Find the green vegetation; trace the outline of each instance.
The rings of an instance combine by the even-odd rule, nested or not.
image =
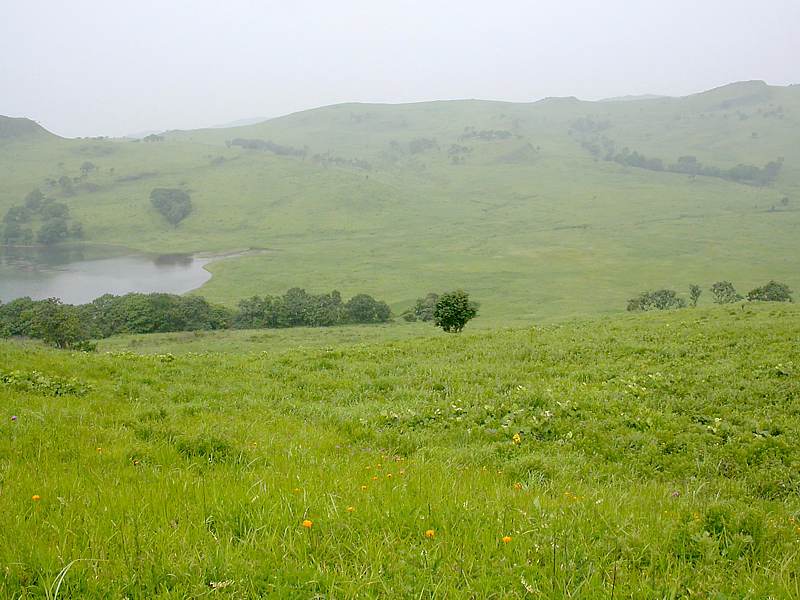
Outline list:
[[[11,206],[3,217],[3,225],[0,231],[0,244],[9,245],[30,245],[35,241],[40,244],[51,245],[71,239],[81,239],[83,235],[83,227],[81,223],[76,221],[69,223],[70,215],[69,207],[65,204],[46,197],[39,189],[35,188],[25,196],[24,204]],[[35,233],[33,227],[25,227],[35,221],[39,221],[41,225]]]
[[[642,292],[636,297],[629,300],[627,306],[627,311],[636,311],[663,310],[681,308],[686,307],[686,301],[678,296],[675,290],[661,289],[656,291]],[[690,294],[695,293],[693,288],[690,288]],[[694,307],[697,302],[693,302]]]
[[[479,307],[476,302],[470,301],[469,294],[460,289],[455,291],[445,293],[438,297],[435,306],[433,314],[434,324],[449,333],[457,333],[462,331],[467,322],[471,320],[477,316]]]
[[[292,288],[280,297],[254,297],[240,302],[238,310],[211,304],[201,296],[181,296],[163,293],[131,293],[120,296],[106,294],[89,303],[77,306],[66,304],[55,298],[35,301],[28,297],[14,300],[4,305],[0,302],[0,337],[22,336],[41,340],[61,348],[95,349],[88,341],[120,334],[194,331],[232,328],[249,329],[376,323],[386,323],[392,315],[388,305],[365,294],[359,294],[344,303],[338,291],[315,296],[299,288]]]
[[[152,205],[159,211],[169,223],[175,227],[192,212],[192,205],[190,195],[185,191],[178,189],[174,189],[156,188],[151,191],[150,197]]]
[[[800,478],[800,370],[800,311],[792,304],[756,303],[578,321],[513,331],[486,332],[379,343],[278,350],[266,339],[258,352],[229,354],[64,353],[27,343],[0,341],[2,512],[6,517],[0,542],[0,597],[52,597],[60,583],[59,597],[106,598],[258,597],[409,597],[674,598],[682,597],[789,598],[800,595]],[[218,334],[204,334],[201,347],[213,349]],[[288,335],[336,330],[286,330]],[[394,327],[421,332],[421,323]]]
[[[431,102],[402,105],[347,104],[321,108],[238,128],[166,132],[153,140],[61,139],[42,131],[0,138],[0,215],[19,203],[34,186],[68,207],[88,243],[109,243],[157,253],[194,252],[219,253],[248,248],[267,248],[270,252],[231,258],[208,266],[214,277],[198,292],[213,302],[234,307],[241,298],[280,293],[296,285],[315,293],[337,289],[347,298],[361,292],[385,299],[398,315],[413,305],[421,290],[467,289],[481,301],[482,312],[470,326],[522,325],[570,316],[624,311],[626,300],[642,290],[685,290],[691,282],[729,280],[748,291],[772,277],[796,290],[800,284],[794,258],[800,253],[800,147],[796,142],[800,121],[800,86],[776,87],[757,82],[744,82],[682,98],[657,98],[626,102],[585,102],[564,97],[523,104],[476,101]],[[616,145],[672,165],[691,155],[699,165],[724,170],[782,162],[767,185],[752,185],[697,173],[648,170],[597,158],[583,148],[573,124],[586,118]],[[181,190],[191,195],[192,213],[175,227],[150,204],[149,195],[153,189]],[[35,123],[14,121],[14,129],[40,130]]]
[[[747,293],[747,298],[750,301],[792,302],[791,289],[785,284],[772,280],[763,286],[754,289]]]
[[[743,299],[743,298],[736,290],[732,283],[728,281],[718,281],[711,286],[711,291],[714,296],[714,302],[718,304],[728,304],[737,302]]]

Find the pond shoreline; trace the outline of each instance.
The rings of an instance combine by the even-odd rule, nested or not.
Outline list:
[[[133,292],[150,293],[157,292],[184,294],[198,290],[211,279],[212,275],[207,266],[218,261],[271,252],[275,250],[264,248],[252,248],[232,250],[224,252],[204,252],[163,254],[147,253],[121,246],[73,243],[55,246],[0,246],[0,301],[7,302],[15,298],[29,296],[36,299],[57,297],[68,303],[85,303],[105,294],[119,295]]]

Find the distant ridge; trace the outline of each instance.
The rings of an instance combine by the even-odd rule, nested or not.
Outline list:
[[[600,99],[598,102],[630,102],[648,100],[655,100],[671,98],[671,96],[648,94],[643,94],[639,95],[627,95]]]
[[[0,139],[13,139],[37,136],[48,136],[57,137],[32,120],[25,118],[17,118],[4,116],[0,115]]]

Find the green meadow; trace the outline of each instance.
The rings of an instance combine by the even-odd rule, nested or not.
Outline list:
[[[800,291],[800,87],[743,82],[686,97],[588,102],[566,97],[520,104],[471,100],[395,105],[348,104],[319,108],[244,127],[165,132],[159,140],[58,138],[29,120],[0,117],[0,217],[37,186],[83,225],[83,244],[151,253],[197,253],[222,257],[207,266],[213,277],[194,293],[233,307],[244,297],[282,294],[289,288],[371,294],[400,314],[426,293],[463,288],[480,304],[480,315],[456,336],[420,322],[314,328],[202,331],[116,336],[98,341],[98,352],[59,351],[28,339],[0,340],[0,598],[31,598],[641,598],[785,599],[800,597],[800,312],[794,304],[747,302],[713,306],[709,285],[727,279],[742,293],[773,279]],[[704,287],[698,308],[625,314],[627,300],[642,291],[670,287],[686,298],[690,283]],[[191,195],[192,212],[174,227],[150,203],[154,188],[175,188]],[[758,175],[771,161],[781,167],[764,181],[733,179],[725,174],[752,167]],[[705,174],[674,171],[686,164],[701,165]],[[620,160],[602,157],[612,146]]]
[[[253,247],[269,251],[211,263],[212,278],[198,293],[228,305],[253,294],[278,294],[295,285],[313,291],[365,292],[386,300],[399,313],[424,293],[460,287],[469,290],[483,307],[476,326],[517,325],[624,310],[626,299],[647,288],[671,287],[683,292],[693,283],[705,286],[726,278],[745,291],[773,278],[800,289],[797,270],[800,218],[800,152],[795,140],[800,121],[800,88],[745,82],[683,98],[598,102],[562,98],[524,104],[464,100],[400,105],[346,104],[312,110],[246,127],[166,132],[161,142],[57,138],[43,131],[23,131],[0,140],[0,212],[17,203],[35,186],[69,205],[73,217],[83,223],[86,243],[116,244],[149,252],[229,252]],[[707,165],[727,169],[741,163],[759,166],[783,158],[777,180],[766,186],[749,185],[719,178],[653,171],[598,159],[584,148],[579,126],[582,119],[598,124],[596,135],[669,164],[688,154]],[[195,211],[174,228],[150,205],[149,192],[156,187],[176,187],[190,192]],[[46,183],[62,176],[78,177],[84,160],[98,168],[76,184],[72,197]],[[230,144],[237,139],[271,142],[296,153],[287,155]]]
[[[800,429],[800,311],[792,305],[753,304],[579,320],[507,330],[421,337],[370,341],[294,334],[308,345],[209,337],[183,354],[180,340],[162,340],[172,352],[136,354],[121,343],[97,354],[58,351],[28,342],[0,341],[0,513],[4,518],[0,543],[0,596],[12,598],[295,598],[797,598],[800,594],[800,448],[796,442]]]

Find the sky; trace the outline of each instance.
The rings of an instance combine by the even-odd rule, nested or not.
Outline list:
[[[778,86],[800,82],[800,0],[529,0],[525,1],[349,0],[154,0],[0,0],[0,115],[29,117],[63,136],[125,135],[132,133],[213,126],[251,117],[271,117],[338,102],[399,102],[467,98],[531,101],[550,96],[576,96],[586,100],[632,94],[686,95],[735,81],[759,79]]]

